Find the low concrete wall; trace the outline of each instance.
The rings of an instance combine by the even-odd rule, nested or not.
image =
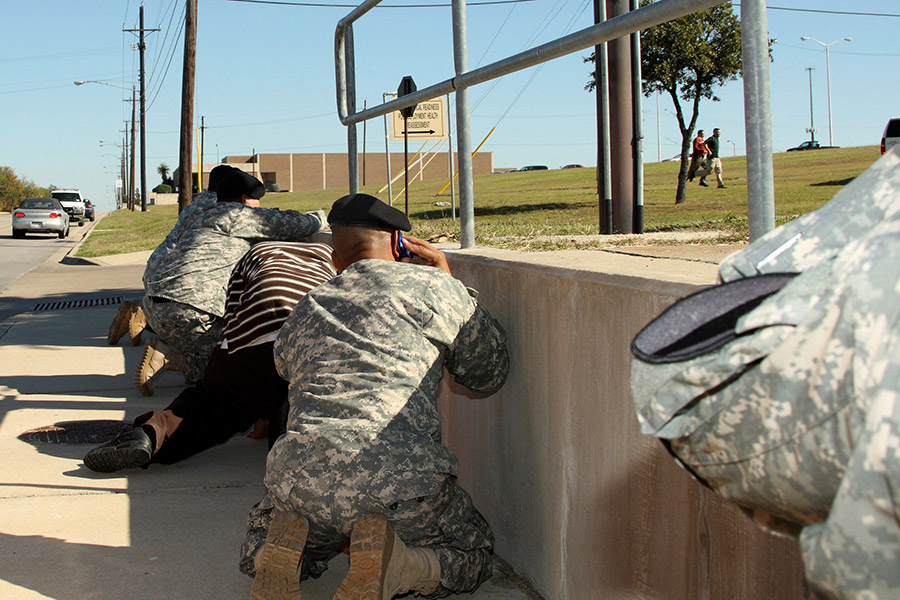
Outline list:
[[[797,542],[761,532],[743,513],[699,485],[678,467],[655,439],[640,435],[629,392],[630,342],[639,330],[674,300],[715,280],[715,264],[626,256],[603,252],[527,254],[484,250],[448,252],[453,273],[480,293],[479,300],[505,326],[509,339],[511,370],[507,385],[496,395],[479,401],[449,391],[442,400],[446,442],[460,457],[460,480],[495,530],[497,551],[548,600],[591,600],[599,598],[720,599],[794,599],[811,597],[803,579]]]

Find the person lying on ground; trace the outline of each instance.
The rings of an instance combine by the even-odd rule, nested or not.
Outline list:
[[[297,302],[310,290],[337,274],[331,262],[331,246],[320,243],[262,242],[253,246],[237,265],[229,283],[221,343],[215,348],[202,378],[196,385],[186,389],[165,409],[142,414],[134,421],[134,429],[125,431],[112,440],[88,452],[83,462],[93,471],[112,472],[128,468],[145,467],[152,463],[172,464],[225,441],[261,420],[268,421],[269,446],[281,430],[282,413],[287,397],[287,383],[275,370],[273,344],[276,335]]]

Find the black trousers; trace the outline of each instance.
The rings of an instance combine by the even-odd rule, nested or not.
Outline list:
[[[273,343],[267,343],[231,352],[215,348],[202,378],[196,385],[186,389],[166,408],[183,420],[173,434],[165,440],[160,449],[150,460],[155,463],[172,464],[211,447],[225,442],[233,435],[247,430],[260,418],[269,419],[269,448],[285,428],[288,383],[279,376],[274,366]]]

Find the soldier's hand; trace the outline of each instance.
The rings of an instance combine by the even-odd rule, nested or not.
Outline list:
[[[452,275],[449,265],[443,252],[436,248],[426,241],[409,235],[404,235],[403,240],[404,244],[411,253],[415,255],[413,259],[400,259],[404,262],[410,262],[418,264],[423,264],[439,268]]]

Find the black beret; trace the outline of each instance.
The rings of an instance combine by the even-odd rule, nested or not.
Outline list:
[[[253,176],[238,169],[231,171],[219,183],[216,191],[218,199],[223,201],[232,200],[240,200],[244,194],[253,199],[261,199],[265,194],[265,189],[262,183]]]
[[[344,196],[334,203],[328,216],[328,225],[382,228],[389,228],[408,232],[412,229],[409,219],[403,212],[390,206],[377,198],[367,194],[358,193],[358,194]]]
[[[236,168],[226,164],[222,164],[215,167],[210,171],[207,182],[208,189],[211,191],[216,191],[218,185],[225,176],[231,172],[237,170]]]

